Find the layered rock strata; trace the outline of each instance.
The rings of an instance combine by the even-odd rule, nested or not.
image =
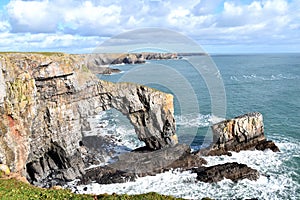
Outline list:
[[[190,148],[186,145],[177,145],[174,147],[164,149],[159,151],[151,152],[145,148],[139,148],[136,152],[132,152],[121,155],[115,163],[102,167],[94,168],[87,171],[80,183],[85,184],[95,181],[102,184],[106,184],[131,181],[134,181],[136,177],[142,177],[148,175],[154,175],[172,169],[189,170],[193,173],[197,173],[197,180],[204,182],[218,182],[225,178],[237,181],[246,178],[250,180],[257,180],[259,177],[259,172],[251,168],[244,164],[236,163],[227,163],[208,167],[202,166],[208,163],[200,156],[208,156],[229,155],[230,151],[253,150],[255,149],[260,150],[270,149],[273,151],[279,151],[278,147],[271,141],[267,141],[264,132],[263,118],[261,113],[256,112],[250,113],[212,125],[214,143],[209,147],[198,152],[192,153]]]
[[[253,112],[233,118],[233,119],[226,120],[213,125],[212,124],[213,138],[213,144],[209,148],[198,151],[200,155],[225,155],[230,154],[229,151],[233,151],[238,152],[242,150],[249,150],[254,149],[261,150],[270,149],[275,152],[280,151],[273,141],[267,141],[267,140],[264,134],[264,129],[263,118],[262,114],[257,112]]]
[[[87,170],[86,174],[82,178],[80,184],[87,184],[95,181],[102,184],[121,183],[130,181],[134,181],[138,177],[142,177],[150,175],[154,175],[160,173],[174,169],[179,169],[183,171],[189,170],[196,167],[200,167],[204,164],[207,164],[206,160],[192,153],[190,147],[184,144],[178,144],[174,146],[162,149],[155,151],[148,151],[142,152],[138,151],[126,153],[119,156],[117,161],[113,163],[106,166],[94,168]]]
[[[147,59],[148,60],[167,59],[176,59],[178,54],[174,53],[150,53],[145,52],[143,53],[97,53],[91,54],[81,55],[86,61],[86,66],[92,71],[97,74],[108,74],[117,73],[121,71],[121,70],[115,68],[111,68],[110,64],[111,65],[122,64],[138,64],[145,63]]]
[[[239,164],[232,163],[210,167],[202,167],[207,162],[198,155],[221,155],[233,151],[253,149],[263,150],[269,148],[275,151],[280,151],[272,141],[267,141],[264,135],[263,120],[261,113],[251,113],[212,125],[214,143],[208,148],[192,154],[188,145],[178,145],[177,137],[175,133],[175,122],[173,112],[173,96],[144,86],[130,83],[119,83],[115,84],[99,80],[89,72],[85,56],[55,53],[50,55],[34,54],[4,54],[0,56],[0,161],[9,167],[12,171],[26,176],[31,183],[42,186],[49,186],[68,181],[81,177],[84,184],[93,181],[101,183],[113,183],[134,180],[136,176],[152,175],[173,169],[189,170],[195,168],[199,180],[209,182],[221,180],[223,177],[238,180],[245,177],[254,180],[258,177],[256,171]],[[146,147],[133,152],[120,155],[116,163],[84,171],[84,167],[83,145],[93,143],[94,137],[83,139],[82,134],[90,127],[87,118],[109,108],[115,108],[125,115],[133,125],[139,139],[145,142]],[[109,142],[106,138],[94,144],[100,144]]]
[[[140,140],[144,141],[147,147],[153,150],[176,144],[175,123],[173,113],[173,96],[144,86],[127,83],[114,84],[96,79],[88,70],[83,56],[55,53],[50,55],[34,54],[1,54],[0,59],[0,153],[0,158],[2,162],[9,166],[11,170],[27,176],[30,181],[39,185],[50,180],[54,182],[62,180],[67,181],[72,180],[84,173],[81,155],[82,131],[88,127],[86,118],[103,110],[114,108],[125,114],[133,125]]]

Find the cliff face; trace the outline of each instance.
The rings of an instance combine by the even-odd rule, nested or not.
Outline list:
[[[147,53],[143,52],[145,53],[102,53],[88,54],[84,55],[86,62],[86,64],[90,70],[97,74],[106,74],[117,73],[121,71],[121,70],[115,68],[111,68],[110,65],[117,64],[138,64],[145,63],[147,59],[148,60],[159,59],[177,59],[177,54],[175,53]]]
[[[175,123],[173,113],[173,96],[144,86],[127,83],[121,83],[115,84],[98,80],[88,70],[83,56],[62,54],[45,55],[37,54],[2,54],[0,60],[0,160],[11,168],[11,170],[27,176],[30,181],[39,184],[46,180],[72,180],[83,173],[83,162],[81,158],[80,147],[82,139],[82,132],[87,125],[87,117],[94,115],[103,110],[114,108],[126,115],[134,126],[139,139],[145,142],[146,146],[151,149],[158,149],[178,143],[175,133]]]
[[[212,124],[213,137],[214,143],[209,148],[200,151],[201,154],[212,155],[217,155],[228,154],[230,150],[238,152],[242,150],[246,150],[253,149],[261,150],[270,149],[275,152],[279,151],[278,147],[271,141],[267,141],[267,140],[264,134],[264,129],[263,118],[262,114],[257,112],[253,112],[233,118],[233,119],[226,120],[213,125]]]

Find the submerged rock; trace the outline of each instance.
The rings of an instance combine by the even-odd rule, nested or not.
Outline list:
[[[227,163],[208,167],[204,167],[207,163],[205,159],[191,152],[190,146],[183,144],[178,144],[173,147],[166,148],[155,151],[148,151],[144,149],[120,155],[118,159],[115,163],[100,167],[93,168],[87,170],[85,175],[81,179],[80,184],[87,184],[94,182],[101,184],[124,183],[129,181],[133,181],[138,177],[142,177],[156,174],[175,169],[182,171],[191,170],[192,173],[197,173],[197,180],[204,182],[209,182],[209,183],[221,181],[225,178],[235,181],[241,180],[246,178],[250,180],[257,180],[260,176],[258,171],[249,167],[245,164],[233,163]]]
[[[272,141],[262,140],[264,141],[260,141],[255,147],[255,149],[260,150],[264,150],[269,149],[273,151],[274,152],[280,152],[280,151],[277,145]]]
[[[86,173],[81,180],[81,184],[87,184],[93,181],[103,184],[118,183],[130,181],[134,181],[138,177],[142,177],[150,175],[153,175],[174,169],[185,170],[189,170],[195,167],[199,167],[207,163],[204,159],[198,156],[193,154],[189,146],[184,144],[178,144],[173,147],[170,147],[154,151],[141,151],[143,152],[136,151],[127,153],[120,155],[117,161],[113,163],[106,166],[93,168],[86,171]]]
[[[254,112],[243,115],[237,117],[232,119],[223,121],[216,124],[212,125],[213,137],[213,144],[209,147],[205,149],[199,151],[198,154],[203,155],[228,155],[232,151],[238,152],[242,150],[255,150],[253,149],[261,150],[270,149],[276,152],[280,149],[271,141],[267,141],[264,133],[264,129],[263,118],[262,113]]]
[[[246,178],[250,180],[257,180],[259,177],[259,172],[256,170],[251,168],[244,164],[240,164],[236,162],[232,162],[234,163],[228,163],[207,167],[203,167],[197,168],[192,170],[193,173],[197,173],[197,180],[204,182],[212,183],[213,182],[217,182],[223,180],[224,178],[229,179],[235,182]]]
[[[175,128],[173,101],[173,96],[142,85],[130,83],[112,83],[99,80],[87,70],[85,56],[56,53],[49,55],[16,53],[18,54],[4,54],[0,56],[0,160],[11,169],[10,170],[26,177],[33,184],[45,187],[61,184],[82,177],[81,183],[87,183],[94,181],[101,183],[110,183],[131,181],[137,177],[152,175],[173,169],[189,170],[198,166],[196,172],[203,175],[204,179],[211,180],[216,174],[218,180],[222,177],[236,179],[247,177],[255,179],[257,173],[244,166],[234,164],[205,168],[201,166],[207,162],[198,155],[217,155],[226,154],[230,151],[237,151],[256,148],[262,150],[266,148],[270,148],[275,151],[279,150],[274,143],[267,141],[264,135],[262,116],[260,113],[252,113],[218,123],[212,126],[215,143],[209,148],[201,151],[196,154],[190,152],[190,146],[178,144]],[[87,118],[109,108],[114,108],[124,114],[133,125],[139,139],[146,144],[145,148],[120,155],[117,161],[107,166],[84,170],[86,162],[98,164],[96,160],[87,155],[92,148],[86,150],[85,145],[91,145],[96,138],[98,146],[107,143],[107,139],[90,137],[83,138],[83,132],[91,129]],[[102,154],[96,147],[94,152]]]

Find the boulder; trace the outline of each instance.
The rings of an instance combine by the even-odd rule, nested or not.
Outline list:
[[[236,162],[232,162],[234,163],[228,163],[216,165],[208,167],[202,167],[196,168],[192,170],[193,173],[197,173],[197,180],[210,183],[217,182],[223,180],[224,178],[229,179],[235,182],[246,178],[250,180],[256,180],[259,178],[259,174],[257,170],[251,168],[244,164],[240,164]]]

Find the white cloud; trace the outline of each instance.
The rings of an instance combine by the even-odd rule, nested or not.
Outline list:
[[[59,18],[59,13],[56,13],[56,9],[50,5],[49,1],[46,0],[42,1],[27,1],[15,0],[10,2],[7,6],[7,10],[9,19],[12,26],[12,31],[15,32],[55,32]]]
[[[57,51],[73,53],[90,53],[102,42],[107,38],[103,38],[96,36],[91,37],[66,34],[51,34],[41,33],[37,34],[25,33],[0,33],[0,42],[1,40],[0,47],[1,51]]]
[[[136,28],[155,27],[167,28],[178,31],[207,44],[247,44],[270,43],[281,43],[299,41],[300,22],[300,0],[254,0],[250,1],[228,0],[194,0],[188,1],[176,0],[172,1],[154,0],[143,0],[131,2],[123,0],[114,1],[110,0],[103,1],[91,0],[33,0],[27,1],[23,0],[12,0],[6,7],[6,16],[0,18],[1,44],[2,48],[6,44],[10,47],[12,43],[23,42],[29,48],[42,49],[71,48],[83,45],[83,49],[88,47],[92,48],[95,43],[103,37],[109,37],[127,30],[131,30]]]
[[[138,19],[137,20],[134,16],[130,16],[128,22],[127,23],[127,27],[132,28],[136,27],[140,25],[141,25],[144,20],[144,18]]]
[[[0,21],[0,31],[2,32],[6,32],[10,30],[10,23],[7,21]]]
[[[240,6],[235,6],[235,4],[231,2],[225,2],[224,5],[224,14],[230,16],[239,16],[243,14],[243,10],[245,10]]]
[[[287,1],[283,0],[269,0],[267,1],[263,4],[266,11],[268,11],[272,13],[282,15],[280,14],[285,14],[288,10],[288,5]]]
[[[216,32],[215,37],[225,37],[223,36],[219,36],[224,34],[228,36],[227,43],[257,43],[255,44],[263,43],[267,43],[271,41],[275,43],[282,42],[283,37],[290,40],[290,36],[293,31],[291,29],[290,24],[294,16],[290,12],[291,8],[286,0],[271,0],[261,1],[257,0],[247,4],[240,4],[229,1],[224,1],[224,10],[217,17],[216,22],[216,26],[221,28],[212,29],[211,32]]]
[[[215,12],[223,6],[221,3],[224,1],[222,0],[202,0],[200,1],[199,1],[194,5],[192,10],[195,15],[209,15]]]
[[[173,28],[181,29],[186,30],[193,30],[199,28],[205,28],[214,25],[214,16],[210,14],[206,15],[194,15],[190,10],[179,7],[179,8],[172,10],[167,17],[169,26]]]
[[[93,4],[92,1],[79,1],[47,0],[39,1],[37,0],[31,1],[13,0],[7,6],[8,17],[12,27],[13,32],[49,33],[64,32],[68,32],[88,34],[94,30],[92,34],[99,33],[99,29],[104,27],[107,28],[115,25],[119,25],[120,19],[121,7],[116,5],[104,6]]]
[[[172,11],[170,13],[168,16],[168,22],[173,25],[184,26],[185,26],[190,22],[186,20],[188,19],[189,21],[189,16],[191,15],[189,10],[187,9],[185,9],[181,7],[179,7],[179,8]]]
[[[113,5],[105,7],[103,6],[97,6],[93,4],[89,1],[84,1],[82,6],[71,9],[63,13],[63,23],[69,28],[86,34],[90,31],[93,31],[92,35],[96,33],[94,30],[100,31],[102,27],[112,27],[120,24],[121,20],[120,19],[121,7],[119,6]]]

